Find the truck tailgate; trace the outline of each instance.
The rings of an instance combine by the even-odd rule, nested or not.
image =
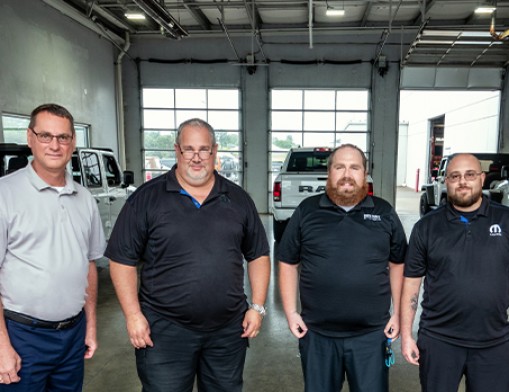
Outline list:
[[[308,173],[304,174],[300,173],[288,173],[281,175],[281,207],[284,208],[295,207],[299,205],[302,200],[310,196],[324,192],[327,178],[327,173]]]

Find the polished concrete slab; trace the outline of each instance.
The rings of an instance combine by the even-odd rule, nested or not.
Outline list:
[[[262,219],[266,228],[268,237],[272,245],[272,257],[273,263],[272,276],[267,303],[269,310],[261,332],[258,337],[250,342],[244,374],[245,383],[244,392],[292,392],[304,390],[297,341],[289,332],[282,308],[277,281],[277,265],[274,261],[274,252],[275,246],[272,240],[272,216],[263,214]],[[100,280],[98,310],[98,335],[100,347],[93,359],[87,361],[86,366],[84,392],[129,392],[142,390],[136,373],[134,351],[128,340],[123,316],[111,284],[106,260],[101,260],[99,276]],[[406,363],[400,353],[399,341],[395,341],[394,348],[397,363],[390,369],[390,390],[396,392],[415,392],[420,390],[418,379],[418,368]],[[409,188],[398,188],[396,207],[408,236],[418,217],[418,200],[419,194]],[[345,385],[344,391],[348,391],[349,386]]]

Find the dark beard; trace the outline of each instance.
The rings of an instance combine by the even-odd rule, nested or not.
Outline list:
[[[454,206],[466,208],[471,206],[478,202],[479,200],[482,196],[482,189],[481,189],[477,192],[469,194],[471,195],[467,195],[464,197],[460,197],[455,194],[448,195],[448,201],[452,203],[453,205]]]
[[[360,188],[352,178],[344,177],[338,181],[336,185],[333,184],[329,177],[327,180],[326,189],[326,194],[334,204],[341,206],[355,206],[360,202],[367,196],[368,192],[368,185],[366,179],[364,180],[363,184]],[[350,184],[354,187],[352,191],[338,191],[339,187],[346,183]]]

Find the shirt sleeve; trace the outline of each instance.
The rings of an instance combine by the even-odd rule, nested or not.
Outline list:
[[[137,198],[132,198],[136,201],[131,200],[132,196],[124,205],[118,217],[112,232],[104,255],[111,260],[126,265],[134,266],[138,263],[145,248],[147,237],[147,228],[145,214],[139,211],[136,205]]]
[[[95,199],[91,197],[92,218],[91,223],[91,234],[89,240],[88,255],[87,253],[88,260],[96,260],[103,256],[105,250],[106,244],[104,232],[101,220],[99,211]]]
[[[277,251],[277,260],[289,264],[300,264],[301,242],[300,238],[301,236],[300,224],[301,220],[301,207],[299,206],[294,212],[286,227]]]
[[[393,208],[391,213],[392,217],[391,216],[392,227],[390,255],[390,261],[399,264],[404,263],[408,245],[406,235],[403,227],[398,215]]]
[[[263,256],[268,256],[270,253],[270,247],[267,239],[267,235],[253,201],[246,192],[247,213],[246,218],[245,232],[242,243],[242,252],[245,259],[249,262]]]
[[[413,228],[410,238],[409,246],[405,262],[404,277],[421,277],[426,274],[427,266],[427,250],[421,233],[422,227],[422,221],[420,221]]]

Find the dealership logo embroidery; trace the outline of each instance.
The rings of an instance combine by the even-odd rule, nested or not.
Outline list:
[[[502,236],[502,230],[498,224],[493,224],[495,225],[490,226],[489,232],[490,230],[490,236]]]
[[[364,214],[364,220],[377,221],[381,221],[381,217],[380,215],[368,214]]]

